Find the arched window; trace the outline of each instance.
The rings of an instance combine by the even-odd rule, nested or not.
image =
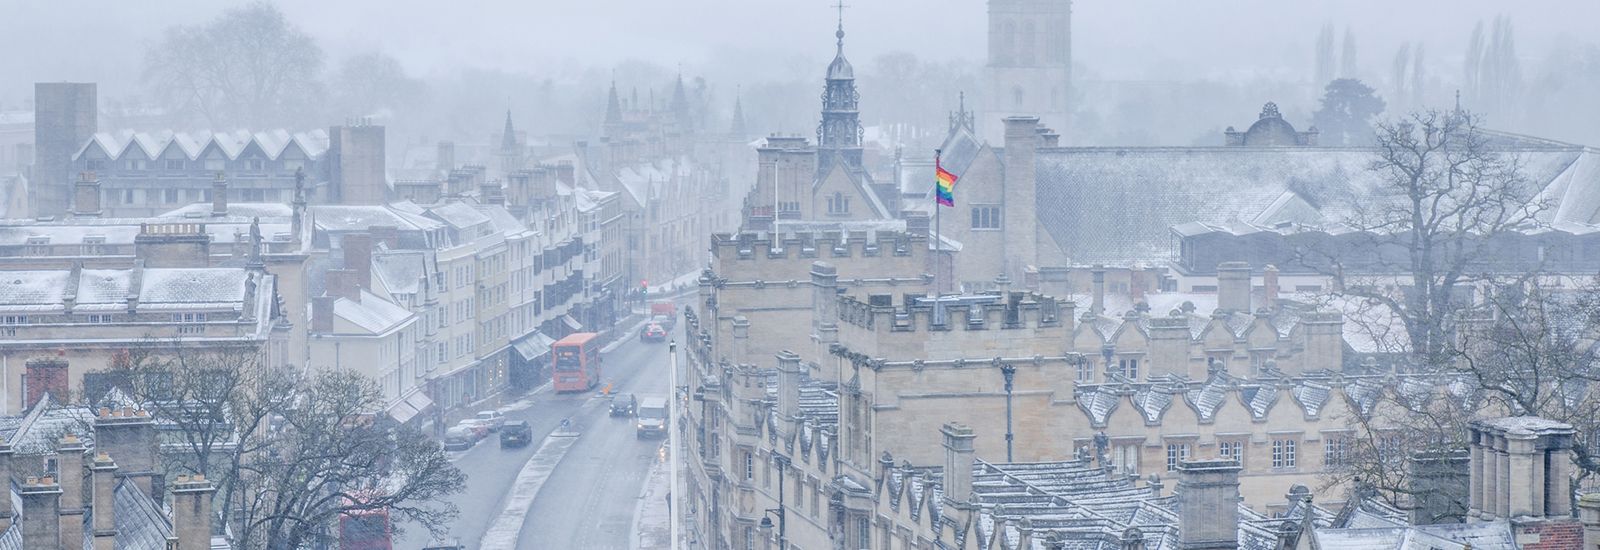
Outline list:
[[[1013,96],[1014,107],[1021,110],[1024,106],[1024,91],[1021,86],[1014,87],[1012,92]]]

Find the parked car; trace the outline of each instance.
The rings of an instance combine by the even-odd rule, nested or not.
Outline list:
[[[460,426],[455,426],[446,431],[443,447],[446,451],[463,451],[472,448],[479,439],[470,427]]]
[[[642,398],[637,406],[636,437],[641,438],[649,436],[665,436],[667,432],[668,403],[665,397],[657,396]]]
[[[422,550],[467,550],[457,539],[436,540],[428,546],[423,548]]]
[[[522,447],[528,445],[531,441],[531,428],[527,421],[517,420],[505,422],[502,426],[499,433],[500,448]]]
[[[661,342],[666,340],[667,336],[667,332],[660,324],[650,323],[643,328],[640,333],[640,340],[647,342]]]
[[[613,417],[622,416],[632,416],[636,413],[637,400],[633,394],[623,393],[612,395],[608,413]]]
[[[493,410],[484,410],[478,412],[475,417],[479,422],[486,424],[490,432],[498,431],[506,421],[503,413]]]
[[[475,418],[464,419],[457,423],[456,427],[464,428],[470,431],[476,441],[485,438],[488,434],[489,429],[487,424]]]

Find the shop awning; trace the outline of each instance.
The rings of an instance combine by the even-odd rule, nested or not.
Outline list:
[[[575,332],[581,332],[583,328],[583,325],[569,315],[563,315],[561,318],[564,324],[570,329]]]
[[[512,345],[518,354],[526,361],[532,361],[544,355],[549,353],[553,340],[546,336],[540,332],[535,331],[513,342]]]
[[[387,414],[401,424],[407,423],[433,405],[432,399],[419,389],[413,391],[389,407]]]

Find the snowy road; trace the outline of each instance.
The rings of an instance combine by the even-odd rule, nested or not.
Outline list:
[[[528,420],[532,426],[536,443],[520,449],[501,450],[493,437],[456,456],[455,463],[468,477],[465,490],[453,499],[461,512],[449,535],[474,550],[497,522],[496,540],[507,540],[505,514],[525,505],[528,510],[514,539],[516,549],[581,548],[600,550],[628,548],[633,514],[642,485],[661,440],[637,440],[631,419],[608,417],[605,399],[585,394],[560,395],[547,392],[537,395],[526,408],[506,412],[508,420]],[[639,342],[636,338],[628,338],[604,356],[606,378],[614,383],[617,392],[666,395],[669,363],[665,344]],[[579,433],[548,478],[538,480],[537,496],[529,503],[514,490],[520,478],[525,492],[533,480],[522,474],[547,437],[558,429],[562,417],[572,417],[571,431]],[[426,532],[411,526],[395,546],[400,550],[416,550],[427,542]]]

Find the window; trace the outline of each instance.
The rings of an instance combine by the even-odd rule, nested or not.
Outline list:
[[[971,208],[971,228],[974,229],[996,230],[1001,229],[1001,214],[1000,207],[995,205],[978,205]]]
[[[436,344],[437,350],[437,362],[442,364],[448,361],[448,347],[447,343],[441,342]]]
[[[181,334],[199,334],[204,333],[205,328],[201,324],[207,322],[207,314],[202,312],[200,313],[173,313],[173,322],[179,324],[178,331]]]
[[[93,324],[97,324],[114,323],[114,316],[111,314],[91,314],[87,316],[87,322]]]
[[[1139,360],[1136,358],[1125,358],[1119,360],[1119,372],[1130,381],[1138,381],[1139,377]]]
[[[827,198],[827,212],[832,215],[844,215],[849,213],[849,197],[845,196],[840,192],[835,192],[832,196]]]
[[[1086,360],[1082,360],[1076,364],[1076,381],[1086,383],[1092,383],[1094,370],[1093,362]]]
[[[86,160],[86,169],[90,171],[101,171],[106,169],[106,160]]]
[[[1243,441],[1234,440],[1232,441],[1219,441],[1218,446],[1219,455],[1223,458],[1233,460],[1242,466],[1243,452]]]
[[[755,535],[752,527],[748,526],[743,528],[744,550],[755,550]]]
[[[749,451],[743,451],[744,479],[747,481],[753,480],[754,476],[754,470],[753,453]]]
[[[1189,459],[1191,446],[1187,443],[1170,443],[1166,445],[1166,470],[1170,472],[1174,472],[1178,470],[1179,465],[1184,461]]]
[[[796,213],[800,212],[800,203],[797,201],[778,201],[778,211],[786,213]]]
[[[0,325],[20,325],[29,323],[29,318],[25,315],[0,315]]]
[[[1135,475],[1138,471],[1138,448],[1139,444],[1134,444],[1118,444],[1113,447],[1111,451],[1111,455],[1113,466],[1118,467],[1122,472]]]
[[[163,192],[163,201],[168,204],[176,204],[179,200],[179,189],[165,189]]]
[[[1296,440],[1292,439],[1284,438],[1282,439],[1274,439],[1272,442],[1272,468],[1277,469],[1287,469],[1296,467]]]
[[[858,527],[857,532],[857,548],[862,549],[867,549],[871,548],[871,527],[870,518],[866,517],[859,517],[857,523]]]
[[[253,171],[261,171],[265,169],[265,164],[264,160],[258,159],[251,159],[247,161],[247,169]]]
[[[1345,464],[1349,453],[1349,441],[1347,437],[1335,435],[1329,435],[1324,437],[1324,468],[1331,468],[1338,467]]]
[[[178,160],[170,159],[165,161],[165,170],[184,170],[186,167],[186,162],[183,160]]]

